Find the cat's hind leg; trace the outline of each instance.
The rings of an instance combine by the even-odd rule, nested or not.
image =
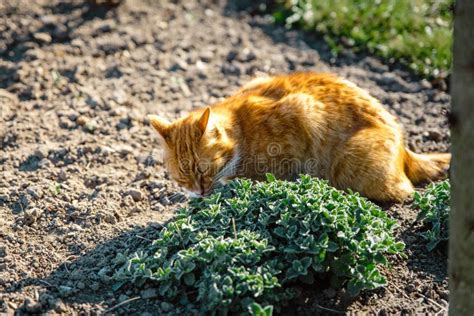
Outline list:
[[[400,143],[402,142],[401,135],[397,135],[395,131],[379,128],[367,128],[357,132],[346,141],[343,145],[338,147],[335,151],[331,165],[329,179],[331,184],[340,189],[351,189],[359,192],[364,196],[377,201],[402,201],[412,196],[414,191],[414,187],[406,175],[404,171],[403,157],[401,151],[402,147]]]

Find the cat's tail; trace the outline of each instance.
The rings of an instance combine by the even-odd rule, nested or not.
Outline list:
[[[405,147],[405,156],[404,163],[405,173],[414,185],[424,182],[438,180],[447,177],[451,159],[451,154],[447,153],[440,153],[418,154],[413,152]]]

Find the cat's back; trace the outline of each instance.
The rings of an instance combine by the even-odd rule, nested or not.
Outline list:
[[[399,125],[394,117],[385,110],[378,100],[371,96],[368,92],[347,80],[330,73],[299,72],[293,74],[259,78],[253,80],[243,87],[238,95],[246,104],[257,104],[259,108],[263,103],[271,110],[276,109],[275,105],[279,104],[287,111],[292,109],[291,104],[287,107],[282,100],[299,100],[303,102],[293,102],[294,110],[303,103],[307,104],[308,100],[321,106],[313,107],[317,111],[329,121],[345,123],[350,122],[352,126],[358,123],[362,126],[367,126],[371,125],[378,126],[384,125],[389,127],[398,129]],[[260,100],[260,102],[253,102],[253,100]]]
[[[360,100],[375,101],[366,91],[358,87],[353,83],[330,73],[298,72],[287,75],[281,75],[277,76],[256,78],[245,85],[240,91],[242,96],[258,96],[272,99],[277,101],[290,94],[303,93],[310,95],[318,101],[324,102],[330,105],[348,105],[348,101]]]

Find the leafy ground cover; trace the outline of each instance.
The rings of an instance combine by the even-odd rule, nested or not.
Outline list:
[[[272,305],[279,309],[284,302],[297,296],[296,291],[290,286],[296,282],[309,284],[320,283],[322,278],[328,278],[331,286],[336,288],[345,287],[351,295],[357,295],[361,290],[372,289],[385,285],[386,281],[379,268],[388,264],[387,255],[401,253],[405,245],[395,240],[392,233],[397,221],[389,218],[381,208],[356,194],[348,194],[330,187],[325,181],[305,176],[295,182],[279,181],[269,174],[267,182],[252,183],[248,180],[236,180],[207,198],[190,201],[190,206],[179,211],[175,218],[161,231],[154,242],[128,259],[116,273],[115,278],[118,282],[132,281],[139,285],[151,280],[158,289],[160,297],[169,302],[178,302],[189,311],[229,313],[246,311],[255,314],[271,314]]]
[[[427,249],[430,251],[437,247],[442,242],[448,240],[449,233],[448,226],[450,207],[450,184],[448,179],[444,181],[436,184],[431,184],[424,193],[416,192],[414,198],[414,204],[416,208],[420,210],[418,218],[423,224],[425,228],[424,232],[420,235],[427,241]]]
[[[452,10],[453,0],[382,0],[372,1],[338,0],[331,1],[315,0],[276,0],[279,5],[273,14],[276,21],[285,23],[289,26],[298,26],[308,30],[314,30],[324,35],[325,40],[333,47],[333,51],[337,52],[342,45],[352,47],[356,49],[364,49],[388,59],[397,59],[408,65],[416,72],[425,76],[433,77],[444,76],[450,69],[452,58],[451,50],[452,42]]]

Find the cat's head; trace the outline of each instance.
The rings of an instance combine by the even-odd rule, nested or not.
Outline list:
[[[166,120],[155,115],[149,115],[148,117],[151,124],[158,132],[164,148],[164,162],[171,176],[177,183],[191,192],[201,196],[210,193],[214,184],[221,176],[224,166],[233,158],[234,150],[234,143],[227,135],[223,126],[221,126],[219,117],[212,112],[210,108],[205,108],[207,109],[194,111],[187,116],[172,122]]]

